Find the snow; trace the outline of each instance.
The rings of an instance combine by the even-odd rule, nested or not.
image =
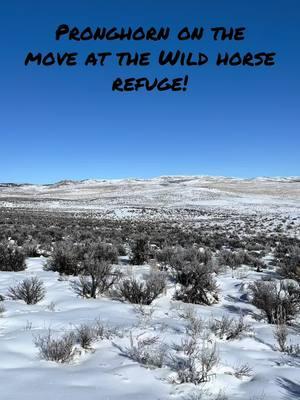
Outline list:
[[[184,218],[188,209],[199,211],[220,212],[236,212],[246,214],[258,213],[263,214],[272,214],[299,215],[300,200],[300,179],[296,177],[242,179],[236,178],[200,176],[165,176],[151,179],[129,179],[101,180],[91,179],[80,181],[62,181],[55,184],[43,185],[0,185],[0,208],[29,209],[44,211],[84,212],[115,219],[131,218],[142,219],[170,219],[179,217],[176,210],[180,210],[180,218]],[[185,216],[190,219],[190,215]]]
[[[181,399],[186,395],[197,390],[196,386],[189,384],[176,385],[169,382],[173,372],[167,367],[150,369],[142,366],[121,354],[119,346],[128,346],[130,332],[135,336],[144,332],[159,336],[160,340],[170,345],[175,342],[179,343],[184,334],[186,322],[179,315],[184,306],[181,302],[172,300],[173,287],[170,283],[166,293],[153,302],[154,313],[150,321],[141,322],[133,305],[106,297],[95,299],[80,299],[72,291],[68,280],[60,279],[57,273],[43,270],[46,259],[41,257],[27,259],[27,269],[22,272],[0,272],[0,293],[5,295],[9,286],[14,285],[26,277],[37,276],[43,280],[47,290],[46,298],[37,305],[27,305],[20,301],[6,300],[2,303],[6,310],[0,320],[0,374],[1,400],[14,400],[18,398],[25,400],[60,400],[64,399],[81,400],[86,398],[90,400],[152,400]],[[231,272],[225,272],[217,277],[222,295],[220,303],[210,306],[193,306],[198,316],[204,319],[221,316],[225,314],[237,317],[242,313],[252,328],[241,339],[229,341],[217,339],[220,361],[211,380],[205,384],[205,389],[214,394],[223,389],[230,400],[249,400],[264,395],[266,400],[293,399],[299,398],[299,362],[296,358],[284,356],[277,350],[273,334],[273,327],[261,320],[259,311],[244,300],[248,285],[255,279],[260,279],[263,274],[244,269],[245,273],[231,277]],[[83,351],[69,364],[62,364],[41,360],[33,341],[37,335],[46,334],[49,328],[58,334],[68,331],[82,323],[90,323],[99,318],[110,327],[116,327],[123,333],[122,337],[116,336],[111,340],[106,339],[95,343],[93,351]],[[252,376],[239,379],[233,375],[233,367],[246,363],[253,369]],[[147,265],[134,268],[134,273],[142,275],[148,271]],[[297,341],[297,335],[291,330],[292,339]]]

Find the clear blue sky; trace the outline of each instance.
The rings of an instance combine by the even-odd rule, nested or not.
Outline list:
[[[35,1],[31,0],[7,0],[0,3],[1,61],[0,72],[0,182],[51,182],[63,179],[147,177],[170,174],[202,174],[250,177],[255,176],[300,175],[300,82],[299,75],[300,53],[300,0],[213,0],[166,0],[162,1],[148,0],[72,0]],[[159,67],[155,65],[143,68],[110,66],[102,67],[48,68],[24,66],[24,58],[28,51],[77,51],[83,55],[91,51],[151,51],[155,54],[165,48],[205,52],[216,55],[217,51],[277,51],[277,65],[269,68],[219,68],[211,64],[204,67]],[[83,42],[55,41],[55,29],[62,23],[82,27],[89,26],[170,26],[173,32],[183,26],[243,26],[247,28],[245,41],[219,43],[208,40],[181,43],[173,39],[166,43],[124,42]],[[176,77],[186,74],[190,76],[189,88],[185,93],[163,92],[116,93],[111,91],[111,81],[118,76]]]

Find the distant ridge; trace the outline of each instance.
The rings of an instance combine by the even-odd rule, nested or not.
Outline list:
[[[0,183],[0,187],[12,187],[35,186],[59,187],[83,184],[115,183],[128,182],[157,182],[161,181],[170,183],[175,182],[175,183],[182,180],[190,181],[191,180],[202,179],[212,181],[236,181],[253,182],[257,181],[262,182],[300,182],[300,176],[277,176],[273,177],[267,176],[262,176],[246,178],[234,177],[221,176],[205,175],[163,175],[158,177],[148,178],[139,178],[129,177],[131,178],[101,179],[102,178],[76,180],[72,179],[66,179],[51,183],[38,184],[32,183],[22,183],[6,182]]]

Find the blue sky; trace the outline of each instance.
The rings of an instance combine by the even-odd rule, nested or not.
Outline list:
[[[204,174],[248,177],[257,176],[300,175],[300,81],[299,76],[300,0],[250,1],[231,0],[139,1],[54,0],[47,2],[28,0],[9,0],[0,3],[1,62],[0,67],[1,107],[0,130],[0,182],[52,182],[63,179],[142,177],[175,174]],[[213,55],[220,51],[277,51],[276,66],[268,68],[215,67],[212,62],[204,67],[158,67],[154,64],[141,68],[110,65],[105,67],[24,67],[24,59],[28,51],[78,51],[81,55],[93,51],[151,51],[154,55],[164,49],[203,52]],[[55,29],[62,23],[80,27],[113,26],[169,26],[173,32],[186,25],[208,28],[215,26],[246,26],[246,39],[242,42],[216,42],[206,39],[196,42],[179,42],[172,38],[167,42],[83,42],[55,41]],[[111,91],[111,81],[117,77],[178,77],[186,74],[190,77],[188,90],[184,93],[158,92],[117,93]]]

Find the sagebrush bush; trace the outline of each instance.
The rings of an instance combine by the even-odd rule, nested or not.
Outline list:
[[[219,360],[218,351],[215,343],[208,345],[208,343],[204,343],[201,348],[197,345],[193,346],[192,351],[188,354],[181,355],[177,354],[171,357],[171,368],[177,373],[176,379],[176,383],[182,384],[185,383],[192,383],[196,385],[203,383],[208,381],[210,373],[214,367],[218,364]]]
[[[32,240],[27,240],[22,246],[22,248],[27,257],[37,257],[40,255],[38,243],[36,241]]]
[[[189,246],[185,248],[178,246],[174,247],[166,246],[160,250],[156,251],[155,255],[157,262],[161,264],[162,269],[166,269],[170,267],[176,270],[180,268],[184,264],[191,262],[202,264],[202,263],[206,264],[210,263],[212,266],[212,254],[209,248],[203,248],[199,249],[195,247]]]
[[[117,331],[117,329],[113,329],[103,324],[99,319],[89,324],[87,323],[80,324],[76,329],[74,333],[75,335],[76,341],[83,349],[87,350],[91,350],[94,342],[98,340],[111,339],[115,335],[120,336],[120,332]]]
[[[161,368],[163,365],[166,358],[166,348],[163,344],[159,342],[158,336],[147,337],[143,337],[140,335],[134,338],[130,332],[130,343],[128,347],[118,347],[121,351],[123,355],[140,364],[150,367],[154,367]]]
[[[8,289],[8,293],[7,295],[10,299],[15,300],[23,300],[30,305],[35,304],[44,299],[46,292],[46,290],[42,281],[36,277],[34,277],[25,279],[21,282],[15,286]]]
[[[99,263],[103,262],[109,264],[114,264],[118,262],[118,251],[116,247],[111,244],[103,243],[99,242],[97,243],[93,243],[89,244],[87,254],[88,257],[92,259],[97,261]]]
[[[112,267],[107,261],[100,261],[92,256],[90,256],[85,258],[83,265],[83,274],[78,279],[71,281],[71,286],[73,290],[78,296],[88,298],[95,298],[100,295],[106,292],[113,287],[120,277],[120,272]]]
[[[180,289],[176,291],[175,298],[187,303],[210,305],[218,301],[218,288],[211,269],[210,263],[206,264],[199,264],[194,262],[192,263],[188,263],[178,264],[174,269],[176,282],[180,284]]]
[[[233,374],[236,378],[241,379],[244,377],[248,377],[252,376],[253,372],[253,369],[246,363],[244,364],[239,364],[234,366],[234,372]]]
[[[25,254],[19,247],[8,242],[0,242],[0,270],[3,271],[16,271],[14,272],[22,271],[26,268],[25,261]]]
[[[164,246],[163,248],[156,251],[155,254],[156,261],[159,263],[162,270],[167,270],[168,268],[171,264],[172,258],[173,258],[175,253],[175,249],[173,247],[169,246]]]
[[[117,328],[108,326],[105,324],[99,319],[97,319],[92,325],[96,336],[97,338],[102,340],[106,339],[110,339],[114,336],[122,337],[123,333]]]
[[[190,337],[194,339],[196,341],[200,338],[205,340],[208,334],[206,327],[205,321],[201,318],[195,316],[188,318],[188,322],[186,328],[186,334]]]
[[[176,372],[176,383],[192,383],[196,385],[206,382],[209,378],[212,369],[218,364],[219,358],[216,343],[211,340],[209,332],[207,329],[205,321],[197,317],[194,309],[190,308],[186,308],[184,313],[180,316],[187,321],[186,334],[181,341],[181,345],[175,345],[176,355],[170,354],[170,368]],[[201,340],[202,346],[198,345]]]
[[[131,253],[130,262],[135,265],[141,265],[145,263],[148,259],[149,253],[149,240],[146,236],[141,236],[136,238],[132,241],[131,248]]]
[[[289,340],[289,344],[288,341],[289,336],[288,333],[288,329],[286,325],[283,321],[279,321],[281,322],[278,322],[273,332],[273,335],[276,340],[278,347],[279,351],[280,351],[294,357],[299,357],[300,355],[300,345],[292,343]]]
[[[280,323],[277,323],[275,328],[273,332],[273,335],[277,342],[279,349],[281,352],[285,352],[287,348],[287,344],[288,332],[286,324],[282,322],[278,322]]]
[[[140,281],[134,278],[123,279],[120,283],[117,289],[117,296],[128,301],[131,303],[138,304],[150,305],[154,299],[156,299],[163,291],[165,289],[166,283],[164,275],[159,273],[153,273],[144,281]]]
[[[78,275],[81,269],[81,264],[84,255],[83,246],[75,245],[71,242],[67,241],[62,241],[55,246],[49,259],[46,265],[45,269],[60,273],[60,274],[73,275]]]
[[[73,359],[74,355],[74,346],[76,342],[76,335],[74,332],[66,333],[60,337],[55,337],[50,329],[47,334],[43,336],[37,336],[34,340],[34,344],[39,350],[40,357],[45,360],[58,362],[59,363],[68,363]]]
[[[150,325],[151,323],[154,311],[154,308],[151,306],[147,306],[142,304],[138,304],[134,306],[134,310],[137,316],[140,325],[145,327]]]
[[[74,293],[78,296],[84,298],[95,298],[97,297],[95,288],[92,281],[91,281],[90,277],[83,275],[82,275],[77,278],[73,280],[70,281],[70,285]]]
[[[287,251],[282,258],[279,264],[278,272],[280,273],[283,278],[286,278],[293,279],[300,283],[300,246],[290,246],[287,250]]]
[[[266,266],[257,253],[250,253],[244,250],[233,251],[226,249],[222,249],[218,255],[218,261],[221,266],[228,266],[233,270],[239,267],[244,264],[255,268],[259,272]]]
[[[300,290],[299,286],[283,281],[278,282],[274,281],[257,281],[252,284],[250,288],[253,296],[252,303],[258,308],[263,311],[263,313],[269,324],[275,323],[288,322],[293,319],[300,309]]]
[[[190,262],[201,264],[203,263],[206,264],[210,263],[212,259],[212,254],[210,249],[206,248],[199,249],[190,245],[184,248],[177,245],[173,250],[173,254],[169,258],[169,262],[170,266],[176,269],[180,268],[181,265]]]
[[[98,336],[94,325],[84,324],[82,324],[76,328],[76,338],[81,347],[86,350],[90,350],[92,347],[92,345],[96,340]]]
[[[232,318],[227,315],[223,315],[220,319],[214,319],[210,321],[209,326],[210,330],[218,337],[221,339],[230,340],[236,339],[240,338],[242,334],[250,331],[250,325],[246,324],[242,316],[238,319]]]
[[[56,245],[47,264],[46,269],[68,275],[75,275],[89,273],[89,270],[96,264],[112,264],[117,262],[118,258],[118,254],[116,248],[109,244],[99,242],[95,243],[88,241],[74,244],[70,241],[62,241]]]

